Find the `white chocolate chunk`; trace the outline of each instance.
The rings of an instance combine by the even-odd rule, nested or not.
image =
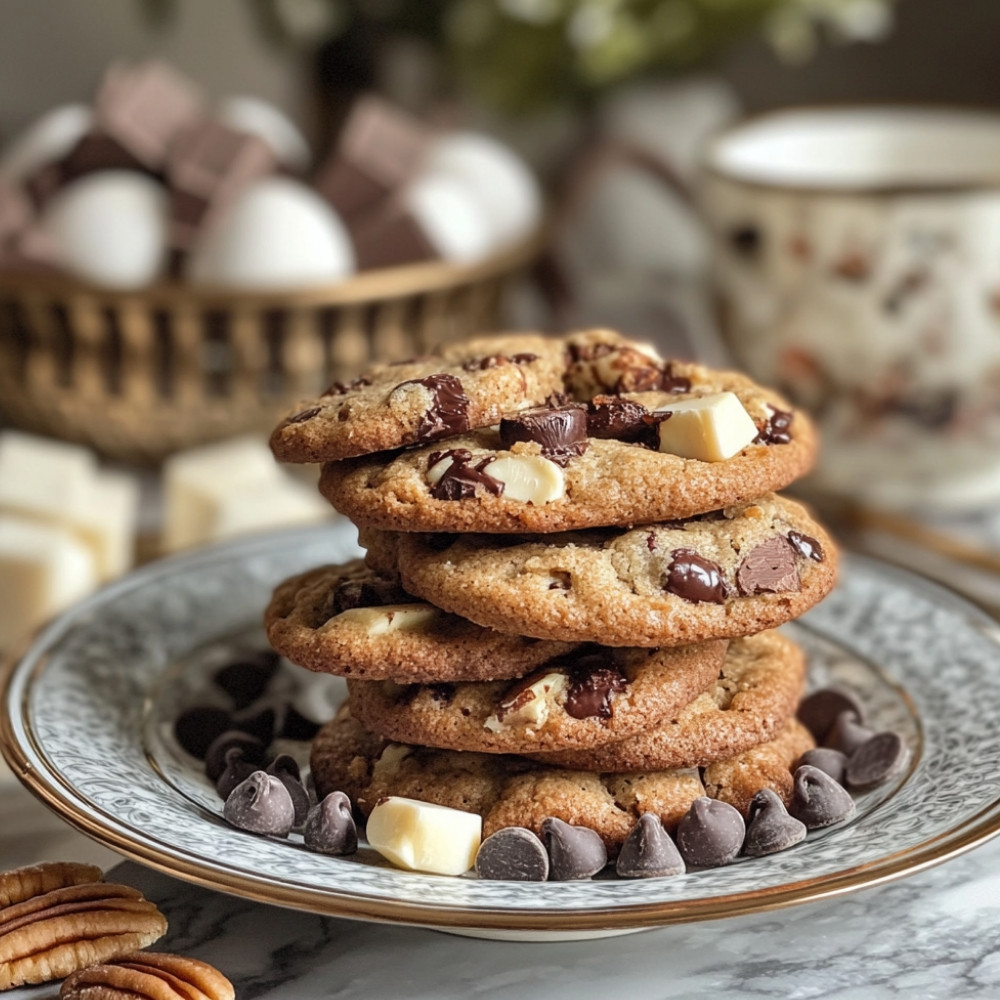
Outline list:
[[[0,515],[0,648],[7,648],[47,619],[90,592],[99,583],[93,552],[66,529],[14,516]]]
[[[565,476],[562,468],[553,462],[539,455],[509,455],[490,462],[482,471],[505,485],[503,496],[518,501],[540,505],[554,501],[565,495]]]
[[[354,623],[364,628],[369,636],[379,636],[402,631],[415,631],[425,627],[438,619],[441,611],[427,603],[410,603],[348,609],[335,616],[332,620],[337,622]]]
[[[314,490],[280,471],[274,480],[255,485],[251,488],[222,496],[218,505],[213,526],[207,541],[221,541],[254,531],[320,522],[333,516],[333,510]]]
[[[461,875],[472,867],[482,839],[482,819],[475,814],[402,797],[392,796],[378,803],[368,818],[366,830],[369,844],[391,863],[405,869],[445,875]]]
[[[659,425],[659,450],[685,458],[713,462],[729,459],[744,449],[757,437],[758,431],[752,419],[736,395],[730,391],[702,397],[682,400],[656,413],[670,412],[671,416]]]
[[[552,671],[544,674],[532,683],[523,687],[515,687],[515,693],[505,697],[497,713],[490,716],[484,724],[484,728],[492,732],[498,732],[507,727],[518,725],[529,727],[542,726],[547,719],[551,710],[563,696],[568,686],[567,676],[563,672]]]

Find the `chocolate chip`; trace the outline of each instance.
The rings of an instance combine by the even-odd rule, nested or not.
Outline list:
[[[451,463],[431,489],[431,496],[436,500],[456,501],[474,497],[480,488],[494,495],[502,495],[505,484],[483,471],[496,457],[491,454],[471,465],[471,453],[464,449],[458,449],[451,455]]]
[[[464,392],[460,379],[450,373],[438,373],[426,377],[401,383],[400,385],[419,385],[429,389],[433,401],[421,420],[416,432],[416,441],[429,442],[470,429],[468,413],[469,399]]]
[[[357,608],[381,606],[407,600],[407,596],[396,583],[386,580],[343,580],[332,593],[330,606],[331,616]]]
[[[829,826],[847,819],[855,813],[856,806],[849,793],[829,775],[815,767],[808,765],[800,765],[793,774],[793,795],[789,810],[791,815],[802,822],[810,830]]]
[[[646,542],[648,551],[652,552],[656,550],[657,546],[656,532],[650,531],[647,537]]]
[[[308,793],[300,780],[300,769],[294,758],[287,754],[280,754],[266,767],[266,773],[278,778],[285,786],[292,801],[294,810],[293,827],[298,827],[305,822],[310,808],[310,801]]]
[[[226,800],[223,812],[224,818],[232,825],[250,832],[281,837],[286,837],[292,829],[295,811],[291,797],[281,780],[258,769],[235,788]]]
[[[319,803],[310,809],[304,825],[303,838],[305,846],[312,851],[332,855],[345,855],[355,853],[358,846],[357,828],[353,817],[351,801],[343,791],[335,791],[330,793]]]
[[[876,734],[862,744],[851,754],[846,767],[846,781],[849,787],[862,791],[867,791],[897,776],[903,771],[908,759],[908,752],[900,734],[890,731],[885,731]]]
[[[844,784],[845,771],[847,764],[847,758],[845,754],[832,748],[818,747],[809,750],[802,754],[798,761],[799,765],[805,764],[815,767],[827,774],[840,784]]]
[[[733,249],[743,256],[751,257],[758,253],[762,244],[762,234],[756,226],[751,224],[743,224],[731,229],[728,234],[728,240]]]
[[[821,545],[816,539],[793,530],[790,530],[787,535],[788,540],[799,555],[817,562],[824,562],[824,553]]]
[[[517,442],[535,442],[541,445],[541,454],[564,467],[572,457],[582,455],[588,446],[587,435],[587,412],[583,404],[571,404],[558,407],[547,406],[531,408],[501,419],[499,427],[499,433],[502,446],[507,449]]]
[[[312,407],[287,418],[284,424],[289,425],[306,422],[319,414],[323,408],[319,407]]]
[[[654,449],[658,448],[658,437],[655,442],[651,439],[658,434],[656,428],[650,429],[644,418],[650,415],[648,410],[640,404],[617,396],[597,395],[587,405],[587,433],[589,437],[600,439],[614,439],[626,442],[643,444]]]
[[[233,714],[231,718],[231,728],[247,733],[256,737],[266,746],[270,744],[274,737],[277,720],[277,713],[275,708],[270,705],[259,707],[251,706],[246,709]]]
[[[219,669],[213,676],[213,682],[232,698],[234,710],[244,709],[263,695],[278,669],[280,658],[276,653],[265,651],[261,655],[231,663]]]
[[[755,439],[756,442],[771,445],[788,444],[791,440],[790,427],[794,418],[794,413],[771,408],[771,413]]]
[[[615,696],[627,688],[627,681],[618,669],[602,666],[595,669],[580,669],[574,670],[564,705],[566,712],[577,720],[590,718],[609,719],[613,715],[612,704]]]
[[[544,845],[532,831],[522,827],[508,827],[498,830],[483,841],[476,855],[475,868],[478,876],[483,879],[510,881],[545,881],[549,874],[549,858]]]
[[[333,382],[322,394],[323,397],[338,395],[344,395],[366,386],[371,385],[371,379],[363,376],[355,379],[348,383],[338,382]]]
[[[280,734],[281,738],[297,741],[311,741],[321,729],[321,723],[306,717],[292,705],[287,705]]]
[[[225,768],[215,783],[216,791],[223,800],[228,798],[234,788],[260,767],[260,761],[253,762],[245,759],[245,749],[240,745],[230,745],[224,753]]]
[[[674,375],[672,371],[672,367],[669,363],[660,379],[659,388],[662,391],[680,394],[691,392],[691,382],[689,378],[685,376]]]
[[[218,781],[225,769],[227,752],[234,747],[239,747],[243,752],[244,759],[259,766],[263,763],[267,746],[257,737],[242,731],[231,729],[220,734],[212,743],[206,752],[204,760],[206,776],[214,783]]]
[[[174,735],[181,747],[194,758],[203,759],[212,743],[219,735],[230,728],[230,714],[221,708],[209,706],[197,706],[184,710],[174,722]]]
[[[665,590],[691,603],[705,603],[724,604],[729,592],[729,587],[724,578],[722,569],[719,565],[704,558],[692,549],[680,548],[671,553],[672,561],[668,569],[666,579],[663,585]]]
[[[818,690],[806,697],[800,704],[797,711],[797,718],[812,734],[817,743],[823,743],[835,724],[839,715],[844,712],[852,712],[859,723],[864,721],[863,708],[856,698],[847,690],[839,687],[829,687]]]
[[[554,881],[564,881],[588,879],[603,869],[607,863],[607,851],[602,839],[594,830],[581,826],[571,825],[555,817],[543,819],[541,826],[541,837],[549,857],[549,878]]]
[[[616,863],[616,872],[620,877],[629,878],[664,877],[683,873],[686,868],[683,858],[657,815],[651,812],[641,814],[638,821],[624,841]]]
[[[528,364],[538,359],[538,355],[528,352],[520,352],[511,356],[511,360],[516,364]]]
[[[597,343],[588,345],[575,344],[571,344],[568,349],[571,362],[575,363],[594,360],[607,355],[617,349],[614,345],[606,343]]]
[[[824,741],[824,746],[832,748],[840,751],[850,758],[854,751],[874,735],[873,731],[859,723],[853,711],[847,710],[839,714]]]
[[[789,815],[781,799],[772,789],[763,788],[754,795],[749,808],[749,819],[742,853],[752,857],[761,857],[787,849],[805,838],[807,831],[804,822]]]
[[[502,364],[509,363],[510,359],[503,355],[498,354],[469,360],[462,364],[463,370],[470,371],[482,370],[483,371],[496,367]]]
[[[678,826],[676,836],[680,854],[689,866],[700,867],[714,867],[728,864],[736,858],[743,844],[745,829],[743,817],[734,807],[721,801],[702,796],[694,801]]]
[[[736,573],[737,589],[741,595],[748,596],[764,593],[798,592],[801,588],[796,553],[791,543],[784,536],[774,536],[752,549],[742,561]]]

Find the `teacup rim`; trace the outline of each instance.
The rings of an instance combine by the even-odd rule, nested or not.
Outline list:
[[[804,114],[851,113],[918,113],[943,114],[993,120],[1000,136],[1000,108],[987,104],[923,101],[849,101],[827,103],[817,102],[789,105],[746,114],[709,136],[700,155],[702,176],[754,189],[795,194],[818,194],[864,196],[882,196],[942,194],[946,195],[985,192],[1000,189],[1000,161],[995,173],[986,173],[974,179],[895,182],[844,183],[782,180],[745,175],[721,165],[713,159],[718,148],[739,133],[774,120]]]

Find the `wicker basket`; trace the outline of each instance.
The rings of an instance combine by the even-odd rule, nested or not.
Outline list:
[[[424,352],[430,345],[494,326],[504,282],[533,262],[541,246],[539,235],[477,265],[464,267],[436,262],[368,272],[336,285],[288,293],[248,294],[165,284],[130,293],[103,291],[63,277],[0,274],[0,413],[13,426],[88,444],[109,457],[130,462],[154,463],[175,450],[244,432],[266,433],[297,400],[315,395],[333,380],[348,379],[373,360],[396,360]]]

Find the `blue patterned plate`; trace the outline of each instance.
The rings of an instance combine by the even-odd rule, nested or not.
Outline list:
[[[784,853],[666,879],[524,884],[419,875],[392,869],[367,848],[345,860],[309,853],[297,842],[261,838],[232,829],[221,820],[219,802],[197,767],[171,742],[168,720],[204,680],[205,669],[235,643],[260,639],[259,617],[274,584],[292,572],[357,554],[355,529],[342,523],[269,535],[152,564],[96,594],[47,628],[3,676],[0,734],[4,755],[22,781],[71,824],[115,850],[178,877],[265,902],[354,918],[408,923],[467,933],[544,940],[618,933],[672,922],[728,916],[836,895],[915,872],[976,846],[1000,831],[1000,640],[997,625],[961,599],[921,579],[870,561],[848,558],[839,588],[791,630],[811,653],[811,684],[841,681],[857,690],[875,727],[902,731],[912,753],[909,771],[895,783],[860,798],[857,818],[844,826],[817,832]],[[281,681],[294,687],[310,676],[288,665]]]

